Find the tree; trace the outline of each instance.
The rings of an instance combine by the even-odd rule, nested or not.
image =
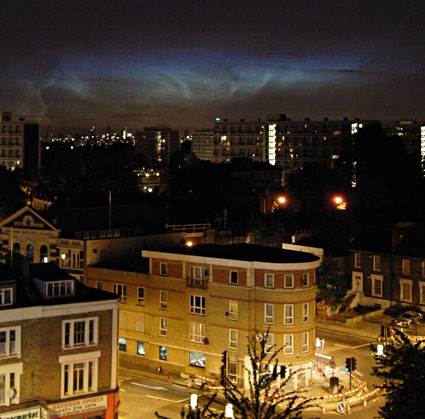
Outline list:
[[[373,374],[384,380],[381,388],[384,392],[386,400],[386,404],[381,408],[379,412],[382,418],[390,419],[403,417],[407,417],[413,419],[419,419],[424,417],[425,394],[423,390],[423,385],[425,378],[425,350],[422,342],[413,343],[409,338],[400,331],[396,331],[393,342],[384,346],[384,356],[379,356],[375,355],[375,360],[378,365],[373,368]],[[372,349],[376,354],[376,347],[372,344]]]
[[[250,361],[248,367],[244,367],[248,377],[249,390],[240,389],[226,376],[221,377],[225,402],[219,400],[216,393],[203,410],[197,409],[196,411],[190,410],[185,417],[189,419],[212,418],[224,418],[224,413],[220,414],[211,411],[209,407],[212,401],[224,405],[230,403],[233,407],[233,415],[235,419],[279,419],[300,418],[303,410],[308,406],[308,400],[300,401],[296,392],[285,392],[285,386],[291,378],[291,374],[279,382],[278,378],[282,366],[279,362],[279,356],[284,347],[276,348],[276,345],[268,345],[268,332],[263,334],[257,333],[253,336],[248,338],[247,348]],[[165,419],[157,414],[159,418]]]
[[[348,279],[343,275],[341,273],[340,267],[336,261],[329,257],[325,257],[322,262],[316,273],[317,297],[324,301],[326,305],[334,309],[343,303],[348,290]]]

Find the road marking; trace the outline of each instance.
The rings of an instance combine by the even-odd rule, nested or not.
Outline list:
[[[150,395],[146,395],[146,397],[156,399],[165,401],[175,403],[182,403],[182,402],[190,400],[190,398],[186,398],[181,400],[173,400],[160,397]]]
[[[142,387],[147,388],[154,390],[164,390],[164,391],[167,389],[162,387],[150,386],[134,382],[130,382],[130,384],[131,384]]]
[[[370,346],[371,343],[364,343],[366,344],[362,344],[355,346],[351,347],[354,349],[355,349],[363,347]]]
[[[370,346],[370,343],[367,343],[354,346],[340,344],[338,343],[332,343],[333,345],[338,346],[343,348],[352,349],[357,349],[363,347]]]

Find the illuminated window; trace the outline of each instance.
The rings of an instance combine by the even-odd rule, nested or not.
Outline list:
[[[294,321],[294,306],[291,304],[285,304],[284,307],[284,325],[293,325]]]
[[[167,360],[167,347],[163,346],[160,346],[159,349],[159,359],[162,360]]]
[[[189,340],[195,342],[200,343],[204,343],[205,335],[205,324],[194,323],[190,323],[189,328]]]
[[[160,308],[163,309],[167,309],[167,303],[168,305],[167,298],[168,300],[168,295],[167,291],[160,291]]]
[[[265,287],[270,288],[274,288],[274,274],[265,273]]]
[[[145,355],[145,345],[143,341],[137,341],[137,354],[140,355]]]
[[[230,301],[229,302],[229,319],[233,321],[237,321],[238,319],[238,301],[232,300]]]
[[[294,275],[292,274],[285,274],[284,277],[284,288],[294,288]]]
[[[274,305],[272,304],[265,304],[264,307],[264,322],[267,324],[273,324],[274,322]]]

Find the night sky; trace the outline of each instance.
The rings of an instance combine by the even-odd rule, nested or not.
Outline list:
[[[127,125],[131,131],[159,123],[168,124],[179,129],[212,126],[216,116],[231,118],[255,118],[278,112],[293,118],[353,117],[395,120],[402,118],[425,119],[425,2],[421,0],[410,1],[380,0],[303,1],[167,0],[144,1],[15,0],[1,3],[0,46],[0,108],[58,130],[82,130],[94,124],[102,131],[108,124],[117,130]]]

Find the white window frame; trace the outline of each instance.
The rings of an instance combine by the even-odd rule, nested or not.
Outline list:
[[[98,317],[91,317],[89,318],[82,318],[67,320],[62,320],[62,349],[66,350],[68,349],[72,349],[76,347],[81,347],[96,346],[98,343],[98,336],[99,322]],[[84,322],[84,343],[81,344],[75,343],[75,324],[80,322]],[[93,339],[94,340],[90,341],[90,322],[93,322]],[[66,330],[69,323],[69,343],[70,344],[66,345]]]
[[[236,384],[238,380],[237,370],[238,366],[238,362],[237,359],[230,358],[228,362],[228,377],[231,382],[232,380],[232,383]],[[233,374],[229,371],[231,371],[230,365],[234,365],[235,367],[235,374]]]
[[[4,352],[0,354],[0,359],[8,357],[12,357],[21,356],[21,326],[14,326],[12,327],[4,327],[0,328],[0,332],[5,334],[5,339],[4,346],[5,344]],[[14,339],[14,346],[11,341],[11,334],[12,330],[14,332],[15,340]]]
[[[309,287],[310,283],[309,274],[309,272],[303,272],[302,275],[301,279],[302,287],[305,288]]]
[[[120,303],[126,303],[127,299],[127,284],[115,283],[113,285],[113,293],[119,295],[120,295]],[[118,290],[122,289],[121,290],[121,291]]]
[[[264,287],[267,288],[274,288],[275,284],[275,279],[274,274],[270,273],[265,273],[264,276]]]
[[[190,313],[192,314],[205,316],[206,312],[206,298],[205,296],[195,295],[190,295]]]
[[[137,287],[137,305],[144,306],[145,304],[145,287]],[[144,295],[140,296],[140,290],[143,290],[142,293]]]
[[[239,272],[234,270],[230,270],[232,271],[229,271],[229,284],[236,285],[239,283]],[[236,277],[236,282],[232,277],[234,273]]]
[[[159,308],[165,310],[167,309],[168,305],[168,291],[162,290],[160,290],[159,299]]]
[[[309,332],[307,331],[302,333],[301,344],[301,352],[304,353],[308,352],[309,350]]]
[[[0,305],[12,305],[13,303],[13,288],[11,287],[3,287],[5,288],[0,288]],[[6,297],[6,296],[8,296],[7,300]]]
[[[5,385],[4,388],[4,401],[0,402],[0,406],[8,406],[12,404],[20,404],[20,380],[23,373],[23,362],[18,363],[11,363],[0,365],[0,376],[4,376]],[[13,397],[10,397],[9,390],[14,390],[14,393]]]
[[[284,288],[289,289],[295,288],[294,287],[294,274],[290,274],[286,273],[285,275],[284,273]],[[287,279],[289,278],[291,282],[289,286],[287,283]]]
[[[190,266],[190,279],[194,279],[201,280],[205,279],[205,268],[202,266]]]
[[[61,398],[67,398],[82,394],[88,394],[97,392],[98,388],[98,359],[100,358],[101,352],[97,351],[64,356],[59,356],[59,362],[61,365]],[[74,369],[77,364],[83,364],[83,390],[77,391],[73,388],[74,374]],[[92,363],[92,385],[90,389],[89,385],[89,373],[90,363]],[[67,384],[68,390],[65,394],[65,379],[67,378]],[[66,377],[66,371],[68,376]]]
[[[381,256],[379,255],[373,255],[373,271],[381,272]]]
[[[168,276],[168,264],[165,262],[160,262],[160,275],[166,276],[167,274]]]
[[[284,307],[284,326],[292,326],[294,323],[294,305],[292,304],[285,304]],[[287,309],[289,309],[290,307],[290,315],[287,314]]]
[[[411,260],[409,259],[403,258],[402,261],[402,275],[405,276],[410,276],[411,272]]]
[[[274,344],[275,340],[274,337],[275,337],[273,333],[268,333],[267,335],[267,339],[265,343],[265,350],[268,351],[274,351]],[[266,336],[265,334],[264,336]]]
[[[284,355],[290,355],[294,353],[294,334],[284,334],[283,336],[284,346],[283,351],[284,349]]]
[[[420,304],[423,305],[425,304],[425,282],[423,281],[418,281],[418,283],[420,291]]]
[[[274,304],[266,303],[264,305],[264,323],[267,324],[274,324]],[[271,312],[270,314],[269,310],[270,308]]]
[[[165,337],[167,336],[168,323],[168,319],[163,317],[161,317],[160,320],[159,331],[159,335]]]
[[[354,252],[354,268],[357,269],[361,269],[361,253],[357,252]]]
[[[371,274],[371,283],[372,281],[371,288],[371,295],[374,297],[382,297],[383,295],[383,276],[381,275],[377,275]],[[380,282],[380,293],[376,293],[375,290],[375,286],[377,282]]]
[[[189,339],[191,342],[202,343],[203,345],[205,338],[205,324],[201,323],[192,323],[192,321],[189,325]]]
[[[236,300],[230,300],[229,303],[229,320],[234,321],[238,321],[239,306],[239,302]],[[232,311],[232,304],[233,302],[236,306],[236,311]]]
[[[309,323],[310,317],[310,312],[309,314],[310,306],[309,302],[305,302],[303,303],[302,304],[302,323],[304,324]]]
[[[400,299],[401,301],[410,302],[412,301],[412,280],[400,279],[399,278],[400,288]],[[409,285],[409,296],[405,296],[403,291],[403,287],[404,283],[405,285]]]
[[[229,329],[229,348],[232,349],[238,349],[238,330],[234,329]]]

